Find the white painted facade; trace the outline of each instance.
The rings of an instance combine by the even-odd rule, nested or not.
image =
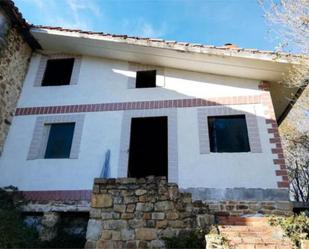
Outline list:
[[[128,77],[135,77],[135,72],[130,70],[130,62],[83,55],[77,85],[42,87],[34,86],[36,76],[41,58],[41,54],[34,54],[31,62],[18,105],[19,108],[28,107],[54,106],[80,104],[90,104],[141,101],[202,98],[207,99],[216,97],[249,96],[262,94],[258,87],[260,80],[233,77],[173,69],[164,67],[163,74],[157,78],[160,86],[156,88],[140,89],[128,89]],[[103,166],[105,153],[108,149],[111,150],[111,177],[119,177],[119,159],[120,155],[121,135],[124,111],[107,111],[103,112],[85,112],[79,155],[77,159],[27,159],[37,117],[47,115],[39,115],[15,116],[0,161],[0,186],[13,185],[22,190],[80,190],[92,188],[94,178],[99,176]],[[256,115],[261,146],[261,153],[217,153],[201,154],[199,150],[198,111],[199,107],[177,108],[178,185],[182,188],[198,187],[209,188],[248,188],[277,189],[277,183],[281,178],[275,174],[274,156],[271,152],[271,146],[265,120],[265,107],[261,104],[244,104],[242,105],[227,105],[226,107],[234,110],[238,110]],[[210,106],[201,108],[215,108]],[[62,114],[50,114],[54,116]]]

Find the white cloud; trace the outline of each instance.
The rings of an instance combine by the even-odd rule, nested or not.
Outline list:
[[[32,5],[34,9],[38,9],[35,11],[42,21],[42,24],[46,25],[55,26],[59,26],[68,28],[85,29],[91,29],[92,24],[93,16],[97,17],[101,17],[102,14],[99,6],[95,0],[62,0],[62,2],[55,0],[22,0]]]
[[[167,30],[166,27],[165,23],[164,23],[157,27],[155,27],[150,23],[146,21],[142,18],[140,18],[136,20],[129,20],[127,19],[123,21],[122,29],[125,34],[126,34],[143,37],[159,38],[165,35]]]

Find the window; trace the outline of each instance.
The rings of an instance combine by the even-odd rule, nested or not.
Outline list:
[[[49,59],[47,62],[42,82],[42,86],[50,86],[69,85],[70,83],[71,77],[73,69],[74,62],[74,58],[68,58],[64,59]]]
[[[149,70],[147,71],[138,71],[136,74],[136,88],[149,88],[156,87],[156,70]]]
[[[69,158],[70,156],[71,149],[73,136],[75,127],[75,123],[55,123],[57,124],[52,124],[48,125],[50,130],[49,131],[48,139],[44,158]]]
[[[232,116],[220,116],[208,117],[208,123],[210,143],[210,152],[249,152],[250,150],[246,120],[245,115],[234,115]]]

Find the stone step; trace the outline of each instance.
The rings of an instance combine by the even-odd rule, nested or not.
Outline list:
[[[268,225],[269,221],[269,218],[263,217],[246,217],[228,216],[219,216],[218,219],[220,225],[235,225],[254,226],[261,226]]]
[[[245,244],[240,244],[232,246],[230,246],[230,249],[292,249],[292,247],[291,245],[277,244],[260,243],[250,244],[249,243],[247,244],[243,243]]]
[[[224,226],[226,225],[222,226],[222,224],[220,227],[222,231],[233,231],[237,232],[237,231],[241,232],[250,231],[256,231],[267,232],[277,230],[279,231],[280,229],[275,227],[269,226],[271,225],[263,226]]]
[[[226,238],[228,242],[231,249],[293,249],[293,244],[289,238],[284,237],[283,232],[280,227],[274,227],[269,224],[269,218],[259,217],[238,217],[231,216],[227,217],[219,217],[219,225],[218,227],[221,235]]]

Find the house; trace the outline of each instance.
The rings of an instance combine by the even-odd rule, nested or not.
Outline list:
[[[89,211],[89,202],[94,178],[102,177],[109,178],[144,177],[149,175],[164,176],[172,183],[177,183],[182,191],[192,193],[193,199],[210,203],[210,208],[226,211],[230,201],[270,204],[280,211],[282,206],[289,207],[289,185],[283,152],[277,127],[277,120],[281,120],[289,105],[288,95],[298,89],[285,89],[278,83],[296,57],[292,57],[288,54],[240,48],[230,43],[221,47],[145,38],[141,38],[53,27],[31,26],[29,33],[37,45],[32,55],[16,110],[0,161],[0,186],[14,185],[18,187],[33,204],[28,210],[45,211],[66,210]]]

